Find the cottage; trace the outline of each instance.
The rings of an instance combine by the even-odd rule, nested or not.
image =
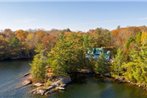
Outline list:
[[[90,49],[87,51],[86,58],[89,58],[87,59],[92,58],[96,60],[97,60],[99,56],[103,53],[105,58],[105,59],[109,61],[110,59],[110,50],[106,50],[105,48],[94,48]]]

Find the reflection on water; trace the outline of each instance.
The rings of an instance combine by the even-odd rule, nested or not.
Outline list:
[[[20,80],[21,82],[21,77],[28,71],[30,67],[29,66],[30,61],[3,61],[5,62],[0,62],[0,98],[147,98],[147,94],[145,94],[146,92],[141,89],[134,86],[130,86],[127,84],[122,84],[109,82],[105,82],[102,80],[89,77],[85,78],[85,81],[83,77],[79,79],[84,80],[84,83],[83,81],[81,82],[76,81],[76,83],[73,83],[69,85],[65,91],[61,91],[57,93],[50,96],[47,96],[33,95],[28,92],[32,89],[31,88],[30,86],[24,87],[18,89],[17,86]]]

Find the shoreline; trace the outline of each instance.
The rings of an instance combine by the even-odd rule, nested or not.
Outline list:
[[[21,57],[23,58],[19,57],[21,58],[13,58],[1,59],[0,60],[1,62],[5,61],[3,62],[7,61],[11,61],[24,60],[33,60],[33,57]]]
[[[28,80],[28,79],[30,80],[26,82],[29,84],[25,85],[26,86],[31,84],[32,87],[34,87],[36,88],[30,91],[29,92],[33,94],[45,95],[49,95],[57,92],[60,90],[62,90],[66,89],[67,86],[72,83],[75,83],[75,80],[79,81],[78,80],[73,78],[73,77],[70,76],[69,79],[70,80],[66,83],[61,83],[61,81],[59,80],[61,79],[57,79],[59,82],[56,81],[56,84],[55,81],[51,83],[51,85],[47,87],[47,90],[45,87],[45,83],[38,82],[34,82],[29,78],[31,77],[25,79]],[[127,81],[121,78],[115,78],[110,76],[100,75],[102,74],[88,73],[81,73],[77,72],[78,74],[78,75],[76,74],[78,77],[79,78],[83,76],[85,76],[84,78],[86,77],[87,79],[87,75],[89,77],[93,77],[101,79],[105,81],[112,82],[122,83],[126,83],[130,85],[131,86],[137,86],[138,88],[142,88],[142,89],[147,91],[147,87],[146,87],[143,85],[136,83],[132,83],[134,82]],[[28,75],[28,73],[23,76],[26,77],[30,76],[30,72]],[[64,78],[66,77],[61,77]]]

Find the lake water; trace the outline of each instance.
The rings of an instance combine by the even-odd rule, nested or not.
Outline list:
[[[32,89],[30,88],[32,87],[28,86],[20,88],[16,87],[18,86],[22,76],[30,69],[29,64],[32,61],[2,61],[4,62],[0,62],[0,98],[147,98],[147,91],[144,91],[140,88],[126,84],[122,84],[104,81],[103,80],[90,77],[84,78],[80,78],[85,82],[78,82],[70,84],[66,89],[66,90],[53,94],[50,96],[45,96],[33,95],[28,92]]]

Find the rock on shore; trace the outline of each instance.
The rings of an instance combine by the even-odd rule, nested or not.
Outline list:
[[[56,92],[56,91],[65,89],[65,86],[69,83],[71,82],[71,78],[69,77],[60,77],[57,79],[58,80],[50,84],[50,86],[46,87],[42,85],[44,84],[38,83],[33,84],[38,88],[36,88],[30,92],[34,94],[46,95]]]

